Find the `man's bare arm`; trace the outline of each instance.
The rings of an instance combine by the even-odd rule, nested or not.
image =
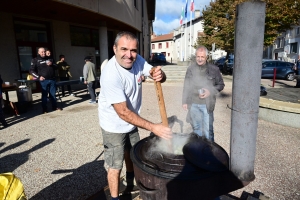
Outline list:
[[[172,132],[170,128],[162,125],[163,124],[155,124],[144,119],[135,113],[128,109],[126,102],[123,102],[119,103],[113,104],[113,106],[120,118],[129,123],[142,128],[148,130],[152,132],[158,136],[163,138],[166,139],[170,139],[172,136]]]

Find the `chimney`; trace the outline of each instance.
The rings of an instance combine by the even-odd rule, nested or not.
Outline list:
[[[200,10],[195,10],[195,19],[200,17]]]

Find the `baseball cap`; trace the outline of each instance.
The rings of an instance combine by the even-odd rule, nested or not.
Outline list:
[[[92,60],[92,57],[91,56],[87,56],[83,59],[86,60]]]

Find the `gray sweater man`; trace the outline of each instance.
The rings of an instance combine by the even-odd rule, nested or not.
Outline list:
[[[216,101],[216,94],[224,89],[224,84],[223,79],[218,67],[215,66],[206,62],[208,53],[208,50],[203,46],[199,46],[196,51],[196,63],[192,63],[188,68],[186,74],[184,82],[183,94],[182,101],[184,111],[189,111],[187,115],[187,122],[191,123],[194,132],[200,136],[205,136],[209,141],[214,141],[213,123],[214,119],[213,113]],[[201,92],[198,91],[201,89]]]
[[[89,103],[94,104],[96,103],[95,84],[96,82],[96,72],[94,63],[90,62],[92,61],[92,58],[89,56],[88,56],[84,58],[84,59],[86,63],[84,66],[83,71],[84,80],[84,84],[86,84],[88,89],[88,91],[91,97],[91,101],[90,99]]]

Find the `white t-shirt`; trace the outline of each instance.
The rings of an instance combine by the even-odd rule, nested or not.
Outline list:
[[[113,108],[112,104],[124,102],[126,101],[128,108],[133,112],[139,115],[141,107],[142,99],[142,75],[148,76],[152,66],[147,63],[139,54],[136,60],[130,70],[125,69],[118,64],[116,60],[115,56],[110,59],[105,67],[102,72],[100,81],[101,89],[98,101],[99,106],[98,109],[100,125],[103,129],[109,132],[118,133],[125,133],[129,132],[135,128],[135,126],[121,119]]]

